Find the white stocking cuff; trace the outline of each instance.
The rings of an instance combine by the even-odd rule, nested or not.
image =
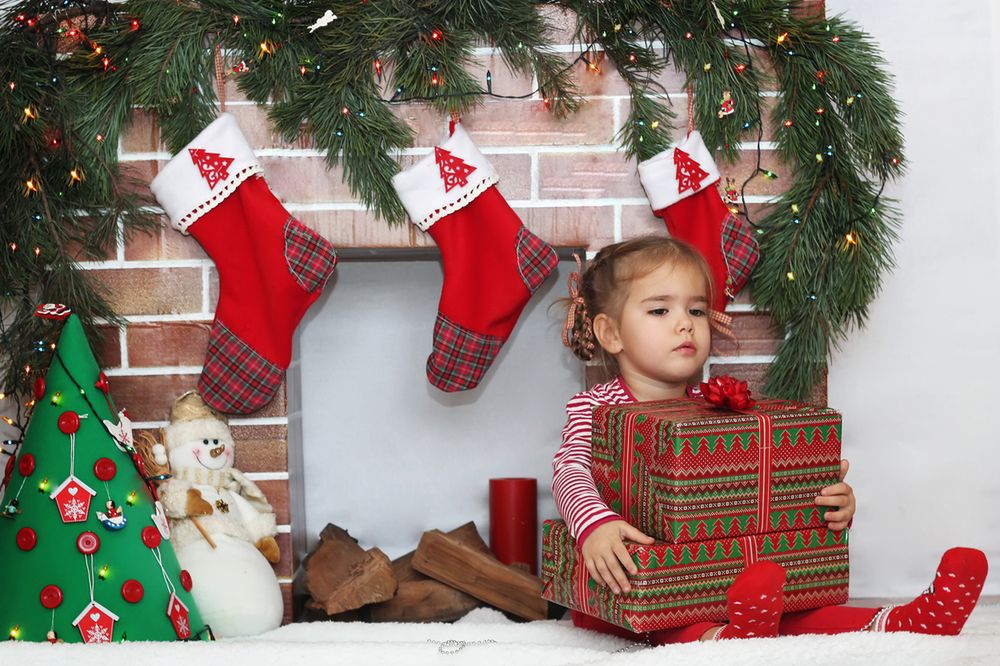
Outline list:
[[[413,223],[425,232],[438,220],[471,203],[484,191],[497,182],[498,177],[492,165],[478,149],[460,124],[456,124],[454,134],[446,141],[414,165],[393,177],[392,181],[398,195]],[[465,165],[459,164],[460,173],[447,184],[438,161],[440,155],[441,160],[458,159]]]
[[[150,189],[168,216],[173,227],[183,233],[196,221],[224,200],[247,178],[263,171],[233,115],[223,113],[162,167],[150,185]]]
[[[705,144],[699,132],[693,131],[685,140],[647,160],[639,163],[638,168],[640,179],[652,208],[655,211],[661,210],[714,184],[720,179],[719,171],[711,153]],[[694,189],[687,189],[683,192],[678,191],[677,167],[674,158],[676,148],[688,154],[709,175]]]

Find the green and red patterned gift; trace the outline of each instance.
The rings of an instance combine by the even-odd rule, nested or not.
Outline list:
[[[545,521],[543,528],[542,577],[544,581],[543,598],[639,633],[683,626],[703,621],[719,622],[727,619],[725,594],[737,575],[750,563],[757,560],[772,560],[783,566],[787,575],[784,598],[785,613],[847,602],[848,584],[848,531],[834,532],[823,527],[709,540],[683,544],[657,543],[647,546],[626,542],[626,546],[639,569],[638,574],[629,577],[631,592],[616,595],[607,586],[598,586],[589,576],[575,542],[563,521]]]
[[[590,580],[575,543],[562,521],[547,522],[544,528],[543,577],[545,598],[640,633],[726,618],[726,591],[743,568],[760,559],[772,559],[786,568],[785,611],[793,611],[846,602],[848,594],[848,532],[831,532],[823,519],[826,509],[813,503],[822,488],[839,481],[841,416],[834,409],[774,399],[753,403],[744,383],[717,377],[701,388],[716,405],[700,398],[594,407],[592,472],[599,492],[611,509],[658,542],[651,546],[626,544],[640,572],[630,578],[632,592],[618,595]]]
[[[714,406],[702,399],[681,399],[668,401],[595,407],[593,425],[593,474],[600,494],[610,508],[646,534],[667,542],[679,543],[784,530],[824,526],[825,509],[813,503],[821,489],[839,480],[841,416],[835,410],[796,402],[765,400],[748,409],[737,411]]]

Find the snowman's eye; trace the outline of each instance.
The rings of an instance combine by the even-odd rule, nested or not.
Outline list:
[[[213,443],[214,445],[218,445],[219,441],[218,439],[213,439]]]
[[[209,444],[209,440],[208,439],[204,439],[203,442],[204,445],[208,445]]]

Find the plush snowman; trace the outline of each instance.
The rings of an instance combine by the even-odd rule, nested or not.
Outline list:
[[[170,538],[181,566],[190,573],[193,581],[192,593],[203,617],[218,638],[258,634],[279,627],[283,614],[283,600],[278,582],[270,563],[276,563],[281,555],[275,539],[276,519],[272,508],[259,488],[234,466],[234,444],[226,419],[205,404],[197,393],[189,392],[177,399],[171,411],[170,423],[164,430],[164,443],[152,447],[154,461],[161,466],[169,463],[170,478],[159,486],[160,499],[170,523]]]

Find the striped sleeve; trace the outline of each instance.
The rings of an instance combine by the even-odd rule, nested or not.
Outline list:
[[[619,404],[633,401],[620,385],[619,379],[573,396],[566,406],[567,421],[562,433],[562,444],[554,457],[552,490],[557,509],[569,528],[571,535],[579,541],[590,533],[598,524],[622,518],[610,509],[599,495],[591,472],[592,462],[591,438],[592,434],[592,407],[603,404]]]

